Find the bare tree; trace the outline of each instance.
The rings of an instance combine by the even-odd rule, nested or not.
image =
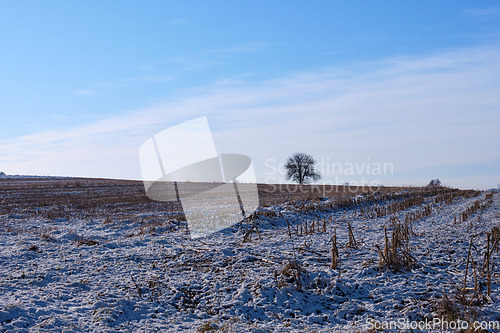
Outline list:
[[[433,179],[429,182],[428,186],[434,187],[432,186],[436,186],[435,187],[441,186],[441,181],[438,179]]]
[[[302,153],[296,153],[289,157],[286,162],[285,167],[287,171],[287,179],[297,182],[302,185],[307,183],[312,180],[315,181],[319,180],[322,176],[313,168],[316,162],[312,156]]]

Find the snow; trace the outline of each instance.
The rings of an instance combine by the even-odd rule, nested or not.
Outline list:
[[[356,196],[359,205],[342,209],[334,207],[335,198],[324,198],[320,201],[286,204],[258,209],[259,219],[240,224],[200,239],[191,239],[185,228],[185,222],[169,220],[169,213],[144,210],[122,216],[117,209],[97,217],[48,218],[41,215],[21,211],[0,215],[0,331],[35,331],[165,331],[169,332],[215,330],[241,332],[366,331],[370,320],[386,321],[431,319],[437,316],[437,306],[445,294],[453,298],[463,283],[470,238],[474,235],[472,255],[477,265],[482,264],[487,232],[500,224],[500,195],[495,194],[490,205],[476,212],[465,222],[454,223],[453,219],[479,199],[485,201],[485,192],[476,197],[458,197],[450,204],[435,202],[434,197],[426,197],[425,203],[394,213],[401,221],[408,212],[421,210],[426,205],[432,205],[432,214],[413,223],[414,234],[409,240],[417,265],[406,271],[379,270],[377,245],[384,246],[384,225],[390,230],[390,216],[372,218],[360,213],[360,207],[368,208],[372,203],[364,201],[366,196]],[[491,257],[492,265],[491,298],[477,307],[480,320],[500,321],[500,283],[499,254],[495,251]],[[335,227],[340,258],[338,269],[330,269],[331,239]],[[302,221],[318,221],[314,234],[296,235],[294,229]],[[358,249],[345,249],[348,238],[348,221],[352,226]],[[242,242],[246,231],[256,222],[261,238],[254,232],[248,242]],[[469,267],[468,287],[473,287],[473,277]],[[292,238],[288,232],[287,219],[292,225]],[[323,219],[327,219],[326,232],[322,231]],[[323,211],[303,208],[321,206]]]

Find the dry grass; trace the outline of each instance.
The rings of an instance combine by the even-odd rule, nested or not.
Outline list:
[[[461,320],[469,323],[468,327],[469,328],[462,332],[487,332],[479,328],[476,330],[473,325],[474,322],[480,319],[479,305],[484,304],[485,298],[483,297],[473,297],[467,291],[459,290],[453,295],[448,295],[444,294],[440,300],[434,302],[433,310],[443,321],[450,322]]]
[[[443,188],[419,189],[392,192],[388,189],[377,193],[372,190],[365,191],[363,197],[359,197],[338,186],[325,194],[334,197],[325,202],[320,187],[299,187],[303,192],[289,192],[279,189],[272,189],[270,185],[258,185],[262,206],[296,201],[295,210],[303,216],[286,219],[286,231],[289,238],[317,233],[333,232],[331,248],[329,243],[321,254],[309,242],[297,250],[318,254],[331,269],[338,269],[340,262],[336,228],[331,217],[320,218],[320,212],[346,208],[357,209],[362,216],[375,217],[391,216],[390,222],[384,230],[384,242],[383,247],[377,245],[380,271],[387,269],[397,272],[410,269],[416,265],[416,260],[411,254],[410,240],[414,235],[413,222],[431,215],[433,211],[433,206],[425,203],[433,202],[435,210],[440,203],[451,204],[458,197],[471,198],[478,195],[478,191],[462,191]],[[184,228],[188,224],[181,224],[185,217],[178,202],[157,203],[146,198],[141,182],[103,182],[82,180],[77,182],[47,182],[38,184],[25,182],[20,189],[0,185],[0,189],[6,190],[1,211],[24,216],[37,214],[49,219],[94,216],[106,226],[116,225],[125,216],[131,216],[135,221],[142,220],[132,236],[140,236],[174,228]],[[463,287],[454,295],[445,295],[436,304],[436,312],[445,319],[464,318],[475,319],[475,309],[486,301],[491,291],[491,278],[494,274],[493,255],[499,251],[500,227],[495,227],[488,233],[482,268],[469,251]],[[276,274],[276,285],[280,288],[291,286],[300,289],[306,287],[308,272],[296,261],[289,261]],[[252,237],[266,237],[265,225],[261,223],[262,236],[258,227],[259,220],[285,219],[281,213],[271,210],[259,210],[247,218],[248,227],[242,242],[252,241]],[[459,219],[464,220],[491,203],[494,194],[487,194],[484,200],[478,199],[462,213]],[[152,296],[158,287],[158,281],[139,281],[140,287],[132,277],[133,287],[141,299],[150,290]],[[344,248],[353,249],[360,245],[355,238],[355,230],[350,221],[347,225],[348,238]],[[77,237],[74,242],[79,246],[99,246],[99,241],[91,238]],[[50,236],[50,231],[38,231],[42,240],[57,241]],[[137,212],[154,211],[153,217],[137,217]],[[414,208],[405,214],[402,221],[395,217],[395,213]],[[24,232],[22,228],[4,226],[9,232]],[[201,325],[201,329],[209,331],[215,328],[210,325]],[[27,250],[40,252],[39,246],[33,245]],[[363,261],[363,267],[373,265],[373,260]],[[349,251],[348,255],[356,256],[358,251]],[[260,260],[276,265],[276,261]],[[27,198],[26,203],[18,198]],[[331,263],[327,258],[331,252]],[[40,207],[36,211],[32,207]],[[347,221],[340,217],[339,221]]]
[[[247,242],[251,241],[251,237],[253,232],[254,232],[258,235],[259,239],[262,239],[261,235],[259,231],[257,223],[253,223],[253,225],[249,228],[245,234],[242,242],[244,243]]]
[[[86,245],[89,246],[95,246],[100,244],[99,241],[95,240],[90,238],[76,237],[75,242],[78,246]]]
[[[293,285],[300,291],[304,286],[304,275],[306,272],[299,264],[298,262],[294,261],[290,261],[279,271],[281,272],[274,274],[277,281],[277,285],[279,288],[286,287]]]
[[[348,243],[346,244],[346,248],[356,249],[357,247],[357,243],[354,237],[354,235],[351,224],[352,223],[348,222]]]
[[[416,263],[416,259],[411,254],[411,250],[409,242],[411,232],[408,224],[396,222],[393,226],[393,231],[389,240],[387,229],[384,225],[384,232],[385,238],[384,250],[382,250],[378,244],[376,246],[378,250],[379,258],[379,270],[383,270],[385,268],[390,269],[395,272],[411,269]]]
[[[331,255],[331,264],[330,268],[332,269],[336,269],[338,266],[338,262],[339,254],[337,245],[337,241],[336,228],[334,230],[334,234],[331,240],[332,244]]]
[[[472,205],[465,209],[465,211],[460,214],[461,223],[462,222],[464,222],[477,212],[486,208],[493,202],[493,192],[486,194],[485,199],[479,199],[475,201]]]
[[[40,238],[44,241],[51,242],[57,242],[57,239],[50,235],[49,233],[45,232],[40,234]]]

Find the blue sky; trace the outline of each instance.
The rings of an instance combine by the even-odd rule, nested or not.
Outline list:
[[[285,181],[271,174],[269,164],[278,164],[296,150],[311,153],[317,160],[345,163],[393,163],[395,172],[389,175],[364,175],[366,180],[398,185],[425,184],[432,178],[439,178],[446,184],[458,187],[491,188],[500,183],[499,123],[500,93],[500,6],[497,1],[386,1],[382,2],[342,1],[254,1],[230,3],[223,1],[45,1],[5,1],[0,6],[0,89],[1,93],[0,168],[8,173],[140,179],[138,150],[141,143],[155,133],[173,125],[201,116],[208,117],[219,152],[243,153],[252,157],[259,181]],[[362,175],[325,175],[324,182],[346,181],[361,182]]]

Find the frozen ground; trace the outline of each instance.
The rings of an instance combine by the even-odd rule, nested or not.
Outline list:
[[[500,254],[495,250],[491,255],[491,296],[487,296],[486,277],[481,269],[487,242],[486,233],[500,225],[500,194],[495,194],[490,204],[482,193],[474,197],[458,196],[449,204],[429,194],[421,203],[385,216],[370,217],[369,208],[385,206],[402,199],[386,200],[373,204],[358,195],[358,204],[343,208],[338,198],[326,198],[306,203],[290,203],[260,209],[256,218],[202,239],[192,240],[186,231],[185,222],[171,219],[171,214],[155,209],[144,209],[123,214],[104,205],[99,216],[91,217],[77,214],[54,218],[37,212],[36,206],[0,215],[0,331],[158,331],[297,332],[368,331],[370,320],[426,320],[442,315],[450,319],[467,315],[469,320],[500,321]],[[392,231],[391,217],[396,216],[402,221],[409,212],[421,212],[429,204],[433,213],[413,222],[413,233],[410,237],[411,253],[416,262],[411,269],[398,272],[379,267],[379,255],[375,245],[384,246],[384,225],[390,236]],[[461,297],[474,302],[466,306],[459,302],[471,236],[473,236],[472,257],[478,269],[468,268],[467,292]],[[339,267],[331,270],[331,240],[336,227]],[[478,200],[485,205],[464,221],[460,221],[460,214]],[[347,249],[349,221],[358,247]],[[243,243],[246,232],[255,222],[260,235],[253,231]],[[473,298],[474,272],[478,281],[477,291],[482,294]],[[443,295],[454,305],[444,306]]]

